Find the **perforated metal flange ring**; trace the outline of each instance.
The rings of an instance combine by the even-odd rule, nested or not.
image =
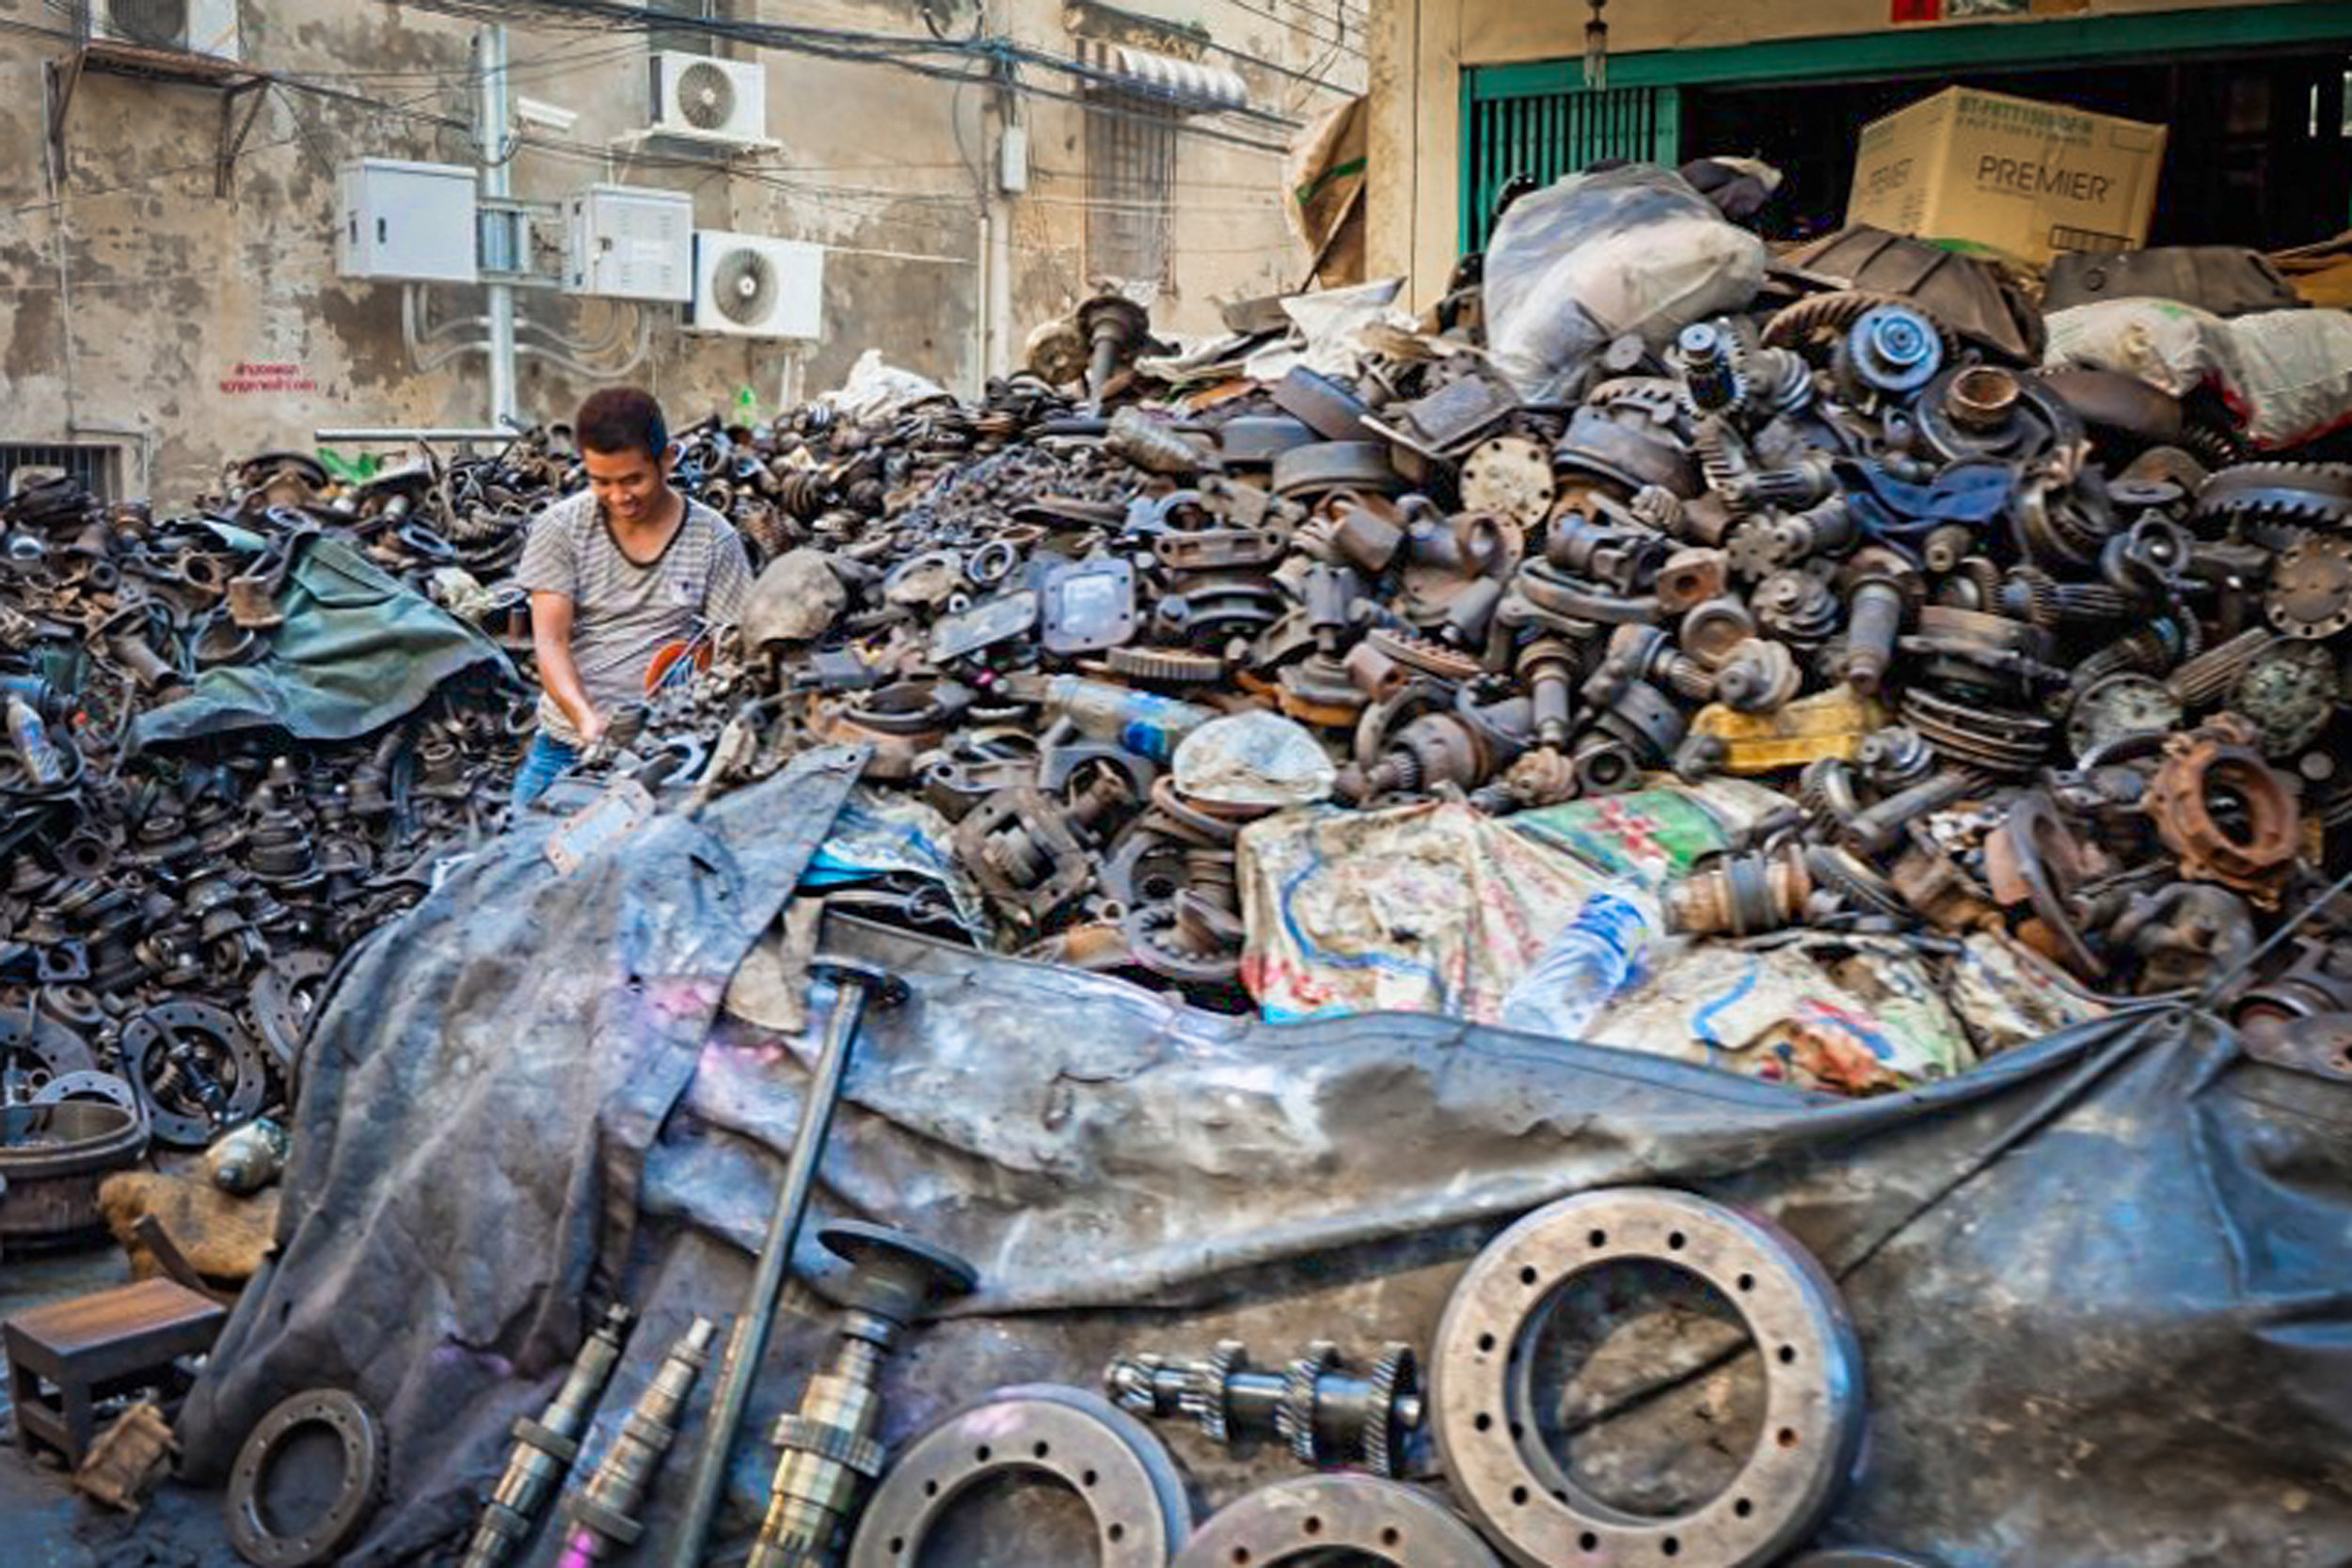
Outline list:
[[[1431,1359],[1435,1438],[1456,1497],[1491,1539],[1523,1568],[1566,1568],[1581,1563],[1692,1568],[1745,1568],[1775,1561],[1812,1535],[1853,1465],[1865,1424],[1860,1345],[1832,1282],[1817,1262],[1774,1226],[1692,1196],[1661,1189],[1624,1188],[1580,1195],[1536,1211],[1504,1231],[1474,1259],[1447,1304]],[[1765,1411],[1756,1447],[1726,1486],[1695,1510],[1671,1517],[1644,1516],[1611,1507],[1579,1486],[1544,1444],[1533,1400],[1536,1344],[1567,1283],[1604,1265],[1632,1259],[1667,1263],[1707,1283],[1735,1307],[1754,1340],[1765,1379]]]
[[[925,1544],[958,1500],[984,1481],[1024,1472],[1057,1481],[1083,1500],[1096,1524],[1096,1561],[1104,1568],[1167,1568],[1192,1528],[1192,1512],[1180,1473],[1159,1439],[1136,1419],[1089,1391],[1056,1384],[1009,1386],[951,1416],[911,1442],[894,1460],[866,1508],[849,1556],[849,1568],[907,1568],[922,1560]]]
[[[1363,1475],[1331,1475],[1286,1481],[1246,1495],[1209,1520],[1177,1558],[1175,1568],[1298,1568],[1329,1560],[1364,1561],[1397,1568],[1499,1568],[1500,1560],[1474,1529],[1422,1489]]]
[[[230,1542],[240,1557],[261,1568],[300,1568],[335,1561],[358,1535],[383,1498],[387,1474],[387,1434],[372,1411],[355,1396],[337,1389],[314,1389],[293,1396],[273,1408],[247,1436],[233,1464],[225,1501]],[[276,1472],[294,1448],[296,1434],[320,1428],[336,1440],[334,1459],[307,1451],[297,1465],[336,1465],[331,1474],[279,1478]],[[280,1517],[268,1501],[280,1481],[306,1499],[296,1518]]]

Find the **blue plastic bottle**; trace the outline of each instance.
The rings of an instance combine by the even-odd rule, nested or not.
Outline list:
[[[1569,1039],[1581,1038],[1593,1022],[1637,974],[1644,950],[1660,929],[1660,912],[1647,888],[1637,879],[1622,878],[1591,894],[1577,913],[1505,997],[1501,1022],[1507,1028]]]

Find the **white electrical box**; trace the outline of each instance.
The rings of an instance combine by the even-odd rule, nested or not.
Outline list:
[[[690,331],[811,341],[822,337],[824,248],[818,245],[734,232],[697,230],[694,239],[696,288],[685,322]]]
[[[339,175],[341,219],[337,239],[338,273],[343,277],[391,280],[473,283],[478,280],[476,240],[476,175],[472,167],[366,158],[342,166]]]
[[[564,291],[571,293],[646,301],[690,302],[693,297],[693,201],[691,194],[620,184],[595,184],[572,196],[565,204]]]
[[[1025,194],[1029,188],[1029,152],[1028,133],[1025,125],[1013,124],[1004,127],[999,143],[998,190],[1004,195]]]

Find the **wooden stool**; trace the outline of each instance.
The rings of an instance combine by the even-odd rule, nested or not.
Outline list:
[[[176,1400],[187,1382],[174,1363],[182,1356],[205,1352],[215,1342],[228,1316],[222,1305],[167,1278],[154,1278],[34,1309],[0,1323],[0,1345],[4,1343],[20,1447],[30,1456],[40,1446],[59,1452],[69,1469],[77,1468],[95,1434],[96,1402],[133,1390],[155,1387]]]

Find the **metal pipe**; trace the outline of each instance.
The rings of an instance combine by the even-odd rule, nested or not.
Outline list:
[[[804,1096],[799,1128],[742,1310],[734,1323],[723,1367],[713,1388],[704,1437],[667,1562],[671,1568],[699,1568],[723,1492],[728,1457],[768,1343],[774,1312],[807,1208],[820,1155],[840,1094],[854,1037],[871,997],[880,992],[886,1000],[901,988],[892,976],[860,966],[819,959],[814,967],[833,976],[839,991]]]
[[[503,24],[490,24],[479,34],[480,59],[477,135],[482,165],[482,196],[485,203],[504,200],[510,195],[508,130],[507,33]],[[494,280],[485,285],[489,317],[490,420],[494,423],[515,418],[516,413],[515,313],[515,295],[512,284]],[[511,234],[512,217],[502,213],[495,218]],[[511,267],[515,258],[501,255],[500,259]]]
[[[525,433],[515,428],[422,427],[395,427],[391,428],[323,428],[314,430],[313,442],[322,445],[340,445],[406,441],[482,442],[493,441],[512,442]]]

